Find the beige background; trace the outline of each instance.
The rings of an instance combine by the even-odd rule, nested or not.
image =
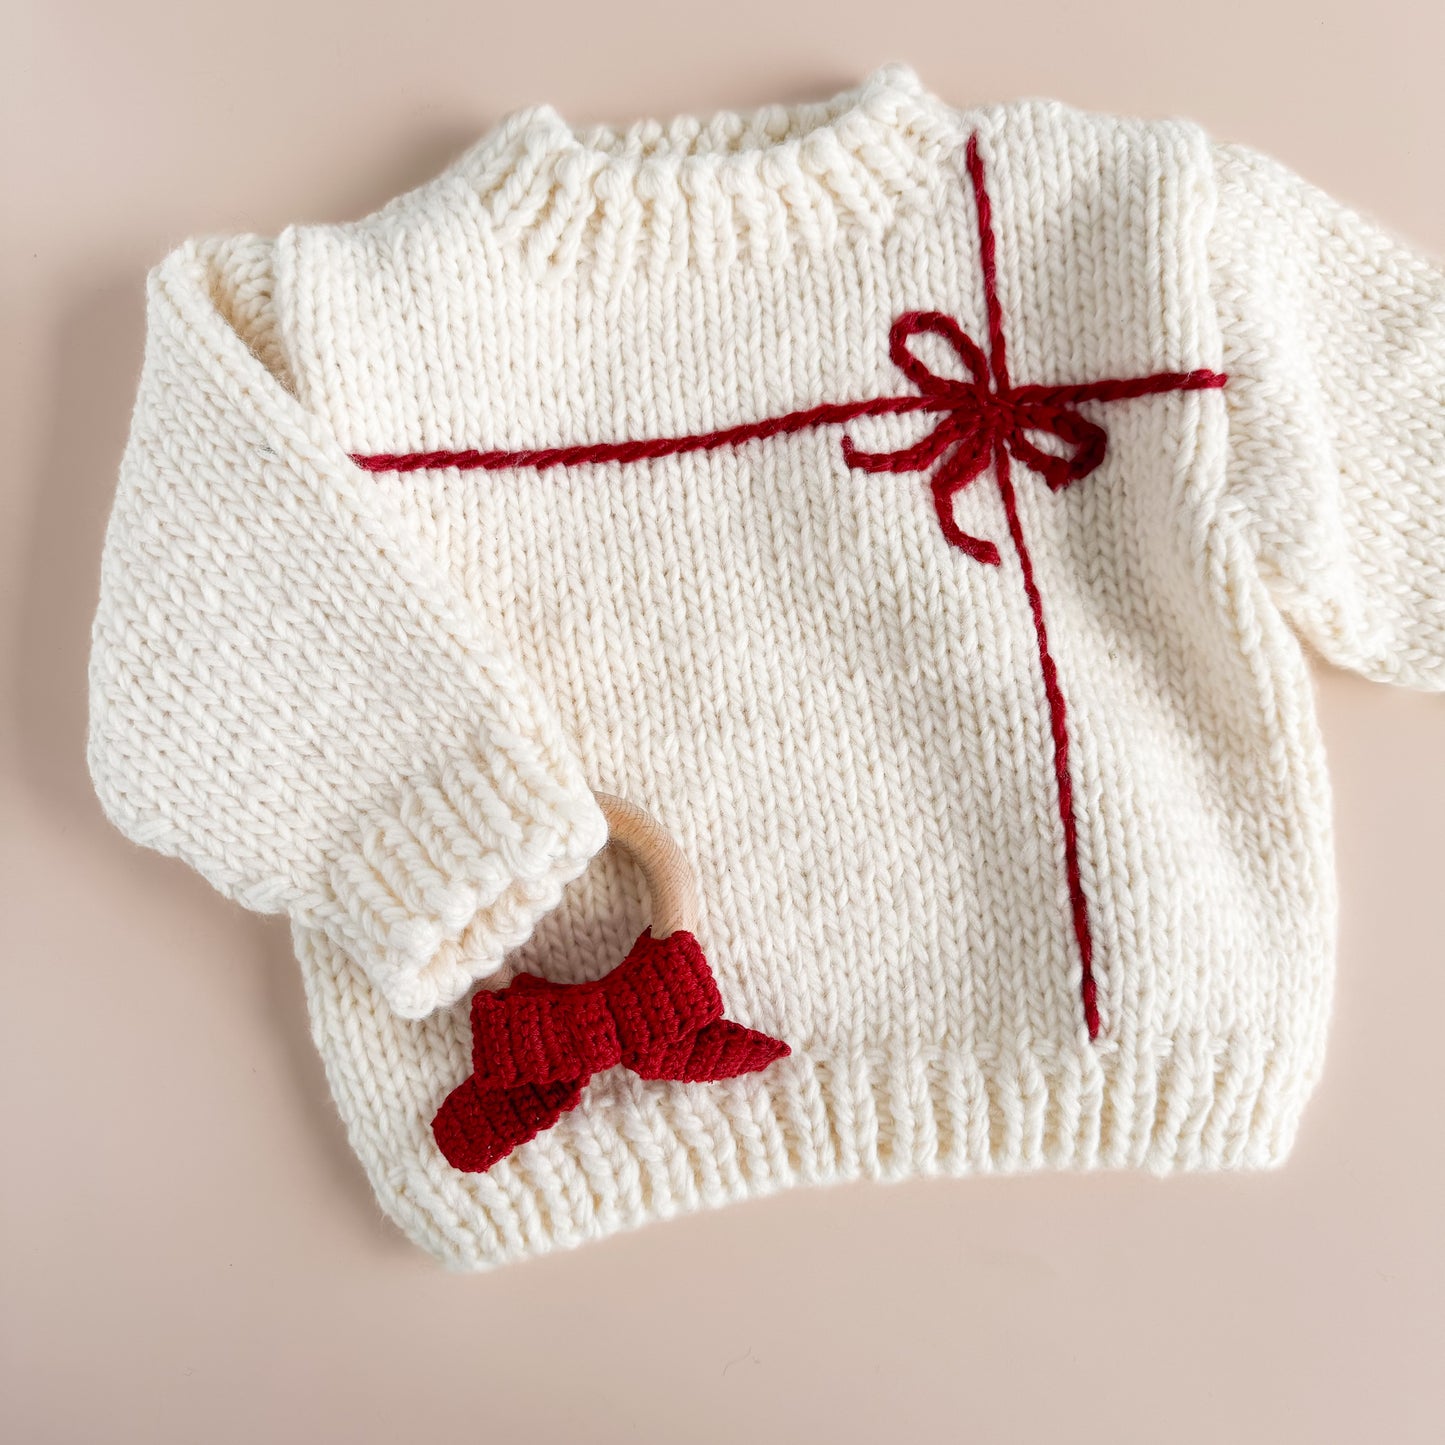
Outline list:
[[[704,11],[674,0],[424,3],[419,0],[258,0],[232,5],[7,2],[3,53],[4,261],[0,592],[3,596],[3,912],[0,1436],[18,1441],[235,1442],[454,1440],[705,1442],[1048,1441],[1410,1442],[1442,1439],[1445,957],[1437,911],[1445,885],[1445,703],[1322,673],[1319,692],[1335,783],[1345,913],[1340,985],[1328,1067],[1289,1167],[1269,1177],[1037,1177],[800,1191],[470,1279],[445,1275],[380,1218],[330,1105],[283,927],[231,908],[180,867],[134,849],[106,828],[83,770],[84,666],[99,546],[141,353],[143,271],[187,233],[354,217],[426,178],[510,107],[547,99],[572,119],[618,119],[831,94],[885,59],[910,60],[930,87],[956,103],[1049,94],[1096,109],[1193,115],[1221,137],[1253,142],[1436,253],[1445,253],[1445,191],[1439,182],[1445,9],[1415,0],[972,4],[959,0],[733,0]]]

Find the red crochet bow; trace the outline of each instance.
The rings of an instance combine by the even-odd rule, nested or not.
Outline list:
[[[706,958],[693,934],[681,930],[656,940],[649,929],[640,936],[622,964],[594,983],[563,985],[523,973],[502,990],[480,990],[471,1001],[474,1074],[450,1093],[433,1119],[433,1132],[444,1158],[457,1169],[482,1173],[577,1105],[591,1075],[622,1064],[644,1079],[710,1082],[758,1071],[791,1052],[787,1043],[723,1018],[723,1003]]]

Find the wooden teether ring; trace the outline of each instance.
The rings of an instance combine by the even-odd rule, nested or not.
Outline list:
[[[609,826],[609,842],[627,851],[641,872],[649,895],[652,937],[662,939],[678,931],[695,932],[698,914],[698,898],[694,874],[686,856],[673,837],[653,815],[635,803],[608,793],[593,793]],[[511,981],[517,971],[509,961],[481,983],[487,989],[502,989]]]
[[[698,912],[697,890],[693,871],[682,849],[658,820],[639,805],[607,793],[594,794],[609,825],[609,840],[630,854],[642,874],[648,890],[651,915],[651,933],[660,940],[677,931],[695,932]]]

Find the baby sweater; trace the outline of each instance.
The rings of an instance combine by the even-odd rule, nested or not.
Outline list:
[[[546,104],[513,113],[432,179],[356,221],[188,239],[149,270],[146,350],[102,561],[91,665],[90,772],[108,815],[129,838],[187,862],[247,908],[288,914],[315,1038],[350,1138],[382,1206],[415,1241],[453,1267],[477,1268],[798,1183],[1044,1168],[1259,1169],[1284,1160],[1321,1067],[1333,985],[1336,909],[1328,786],[1304,643],[1336,665],[1413,688],[1445,688],[1445,270],[1277,163],[1180,120],[1118,119],[1043,100],[955,109],[894,64],[824,103],[576,128]],[[580,999],[566,1047],[589,1050],[591,1082],[503,1157],[459,1166],[439,1145],[443,1102],[478,1069],[503,960],[525,995]],[[613,848],[594,788],[642,805],[674,836],[698,883],[696,935],[607,982],[649,913],[639,872]],[[697,981],[700,1013],[763,1042],[740,1073],[666,1071],[630,1055],[618,993],[644,976]]]

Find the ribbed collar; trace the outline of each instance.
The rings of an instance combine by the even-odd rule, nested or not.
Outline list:
[[[513,111],[428,183],[394,200],[366,221],[390,223],[466,199],[469,211],[479,203],[498,240],[521,244],[531,260],[546,270],[629,247],[639,228],[671,236],[679,248],[774,250],[779,243],[831,244],[842,228],[878,233],[911,199],[927,207],[963,138],[960,114],[925,87],[911,66],[892,62],[873,71],[862,82],[823,101],[768,105],[753,110],[645,119],[629,125],[571,125],[551,103]]]

